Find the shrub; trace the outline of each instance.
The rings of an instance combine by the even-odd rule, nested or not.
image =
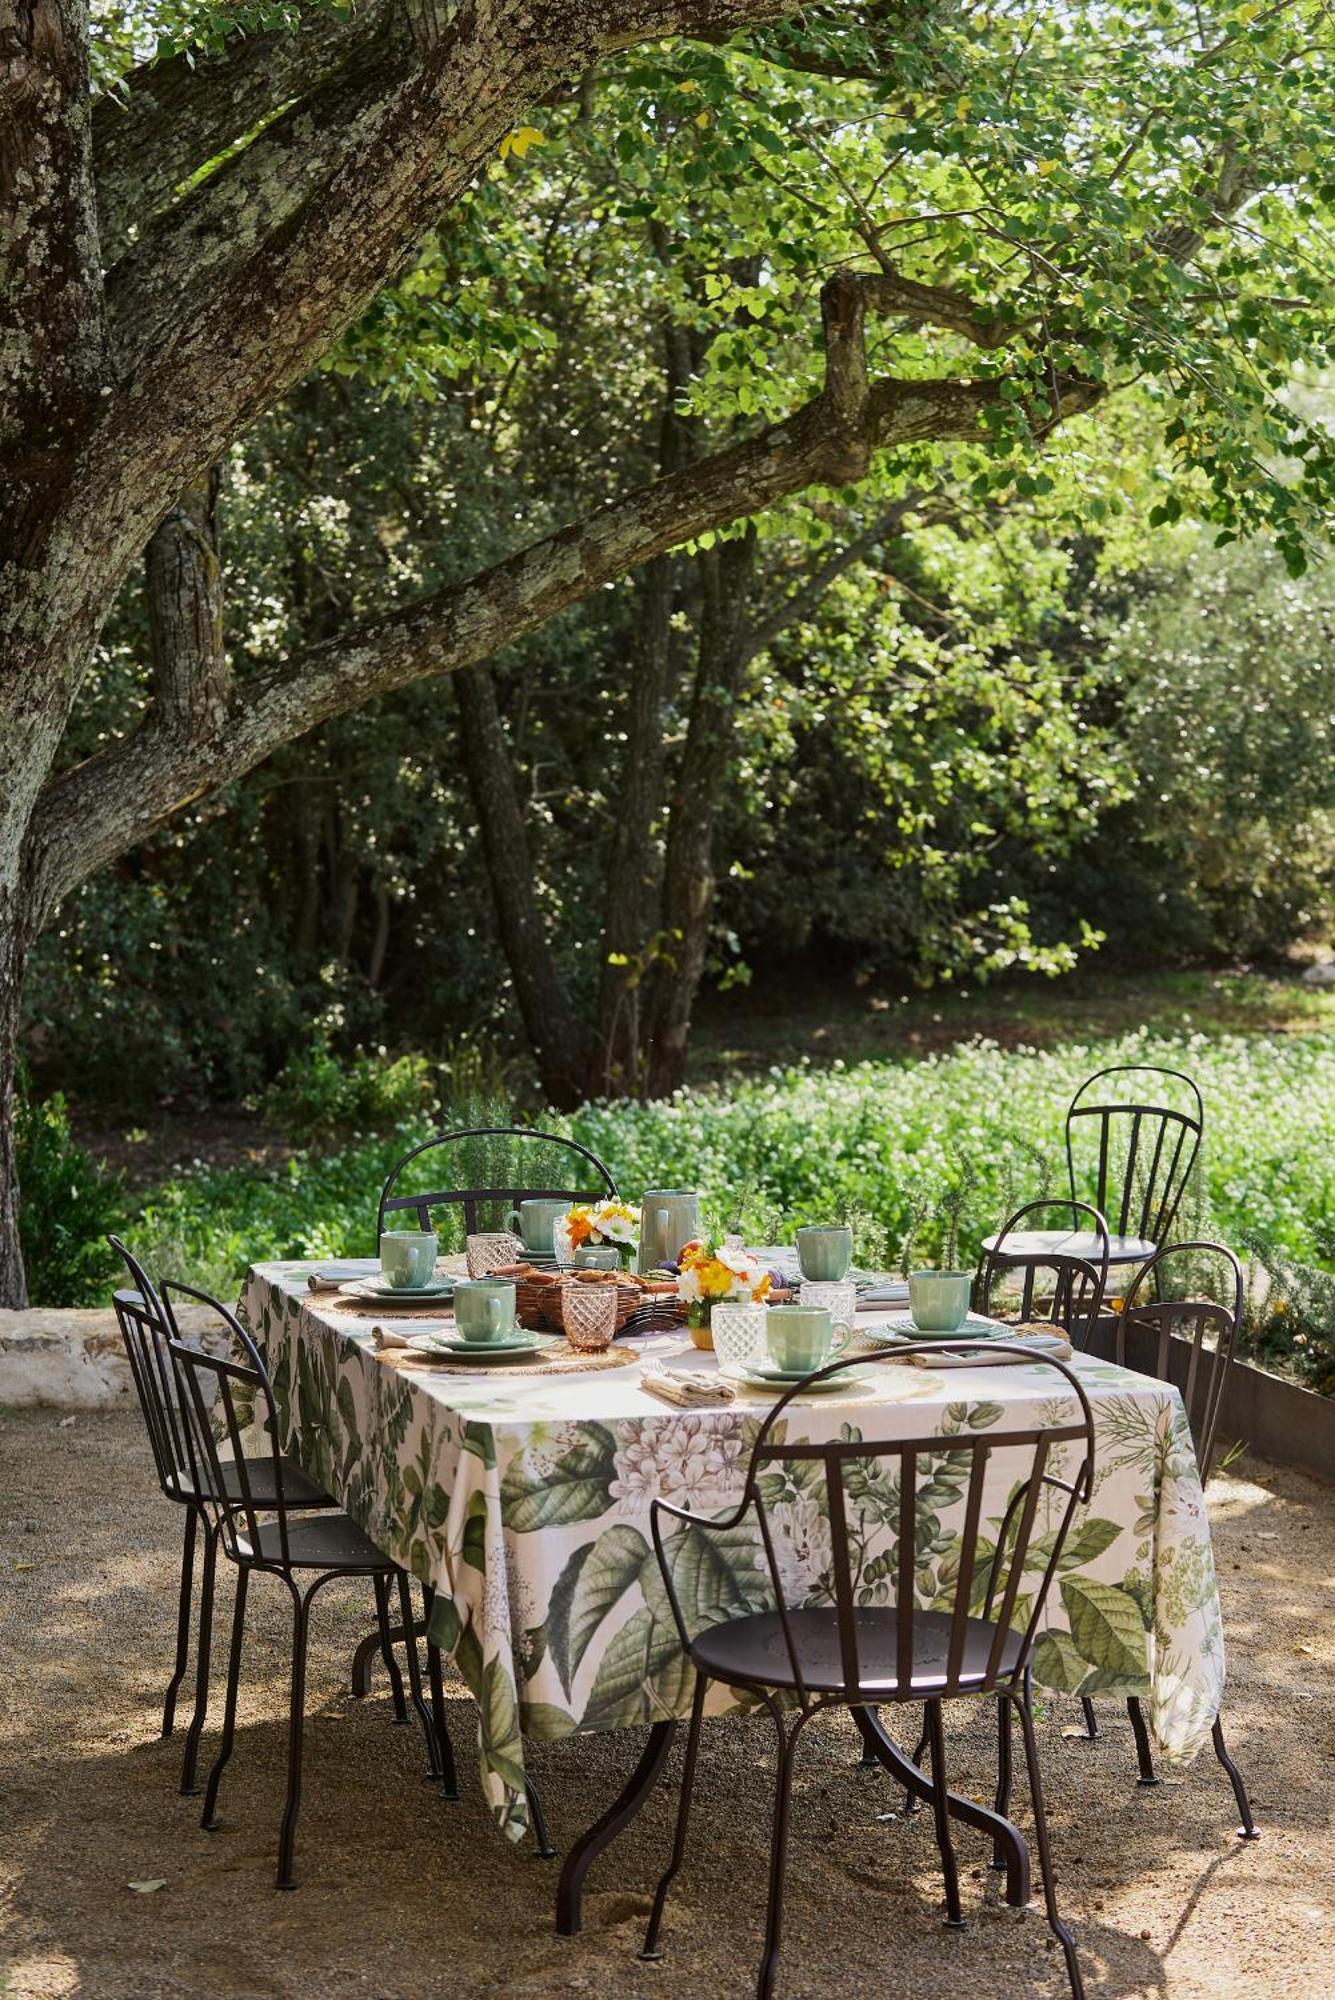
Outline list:
[[[711,1229],[740,1222],[752,1240],[775,1240],[800,1222],[842,1218],[854,1224],[859,1260],[889,1268],[899,1254],[916,1193],[942,1185],[967,1160],[978,1178],[962,1230],[961,1257],[971,1263],[980,1238],[1021,1200],[1061,1188],[1062,1117],[1075,1086],[1104,1062],[1140,1061],[1187,1069],[1198,1077],[1206,1100],[1206,1139],[1197,1187],[1183,1212],[1178,1233],[1215,1235],[1238,1246],[1249,1228],[1299,1264],[1335,1263],[1328,1227],[1335,1214],[1335,1036],[1282,1040],[1253,1036],[1155,1038],[1140,1034],[1097,1045],[1007,1052],[985,1041],[921,1061],[778,1070],[752,1081],[681,1093],[663,1104],[591,1104],[569,1117],[541,1114],[549,1128],[568,1131],[606,1159],[622,1189],[633,1196],[654,1184],[698,1187]],[[320,1158],[304,1153],[277,1170],[199,1170],[179,1175],[150,1195],[143,1219],[144,1234],[183,1276],[204,1273],[225,1293],[252,1259],[372,1253],[377,1192],[393,1161],[438,1125],[434,1115]],[[445,1123],[505,1122],[467,1113],[504,1107],[495,1076],[469,1078],[463,1064]],[[918,1252],[930,1259],[941,1247],[929,1227]]]
[[[346,1063],[333,1050],[322,1033],[292,1057],[261,1100],[261,1109],[288,1138],[302,1145],[365,1134],[378,1134],[390,1131],[419,1115],[430,1115],[437,1107],[431,1064],[421,1055],[405,1055],[389,1060],[383,1048],[369,1051],[359,1047]]]
[[[42,1101],[20,1100],[15,1130],[20,1191],[20,1229],[30,1300],[34,1306],[79,1306],[103,1304],[119,1262],[105,1240],[108,1232],[124,1225],[125,1203],[121,1179],[106,1172],[72,1139],[66,1099],[58,1093]]]

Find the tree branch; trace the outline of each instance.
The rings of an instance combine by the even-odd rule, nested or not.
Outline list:
[[[164,731],[178,738],[191,733],[207,738],[222,738],[233,688],[224,644],[222,584],[218,545],[217,514],[219,480],[216,469],[187,489],[153,535],[145,556],[155,707]]]
[[[118,93],[100,98],[93,110],[93,143],[99,217],[105,262],[120,253],[131,224],[142,230],[193,173],[263,123],[292,99],[310,96],[334,71],[368,59],[375,38],[388,34],[393,0],[360,0],[354,11],[337,12],[325,5],[308,8],[295,28],[237,37],[218,55],[177,56],[164,62],[150,62],[129,73]]]
[[[854,457],[863,472],[875,449],[916,441],[976,441],[985,435],[981,417],[1003,401],[1008,384],[999,378],[981,381],[877,381],[868,391],[862,429],[855,437],[820,395],[785,421],[636,491],[476,575],[306,653],[239,688],[223,737],[175,735],[151,717],[138,734],[52,781],[39,807],[32,832],[42,907],[49,911],[71,888],[215,785],[246,773],[279,746],[330,718],[415,681],[479,661],[646,561],[698,535],[765,509],[807,486],[846,483]],[[1074,383],[1065,388],[1061,414],[1091,407],[1103,391],[1098,384]]]

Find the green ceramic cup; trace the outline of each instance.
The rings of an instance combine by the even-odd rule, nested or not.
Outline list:
[[[381,1272],[386,1284],[397,1290],[411,1290],[423,1288],[432,1281],[439,1240],[435,1233],[407,1232],[387,1232],[380,1237],[380,1256]]]
[[[772,1365],[783,1371],[812,1372],[842,1353],[851,1338],[851,1328],[845,1323],[834,1323],[828,1309],[793,1305],[766,1308],[766,1341]]]
[[[972,1282],[972,1274],[932,1269],[911,1272],[908,1281],[911,1313],[916,1329],[931,1333],[954,1333],[964,1325],[968,1315]]]
[[[575,1269],[594,1269],[614,1272],[621,1268],[621,1256],[615,1246],[585,1244],[576,1249],[573,1255],[573,1265]]]
[[[554,1255],[554,1231],[557,1223],[568,1211],[570,1204],[561,1199],[532,1198],[521,1202],[507,1219],[507,1228],[519,1235],[526,1251],[533,1255],[550,1256]]]
[[[458,1281],[454,1293],[454,1313],[456,1326],[465,1340],[471,1342],[489,1342],[504,1338],[515,1330],[516,1287],[512,1281],[488,1279]]]
[[[846,1276],[852,1262],[853,1247],[852,1232],[848,1226],[814,1226],[797,1228],[795,1235],[799,1264],[803,1277],[814,1281],[839,1282]]]

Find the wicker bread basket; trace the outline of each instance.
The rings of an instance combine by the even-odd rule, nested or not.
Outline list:
[[[528,1264],[519,1264],[494,1274],[515,1280],[517,1316],[522,1326],[532,1329],[548,1327],[567,1334],[563,1304],[572,1291],[595,1287],[615,1288],[617,1296],[616,1330],[619,1334],[635,1316],[640,1319],[640,1330],[670,1326],[684,1320],[686,1308],[676,1297],[674,1281],[650,1281],[634,1274],[553,1272],[539,1270]]]

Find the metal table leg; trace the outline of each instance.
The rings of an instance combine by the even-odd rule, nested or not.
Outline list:
[[[636,1768],[617,1799],[597,1821],[571,1845],[563,1864],[557,1894],[557,1932],[568,1937],[579,1932],[582,1920],[582,1895],[584,1880],[590,1866],[640,1812],[661,1776],[678,1724],[669,1720],[653,1724]]]
[[[949,1815],[990,1837],[1006,1868],[1006,1903],[1018,1908],[1027,1904],[1030,1898],[1029,1852],[1019,1829],[1003,1815],[952,1792],[948,1796]],[[874,1709],[854,1708],[850,1711],[866,1746],[889,1773],[918,1798],[932,1799],[932,1782],[889,1736]]]

